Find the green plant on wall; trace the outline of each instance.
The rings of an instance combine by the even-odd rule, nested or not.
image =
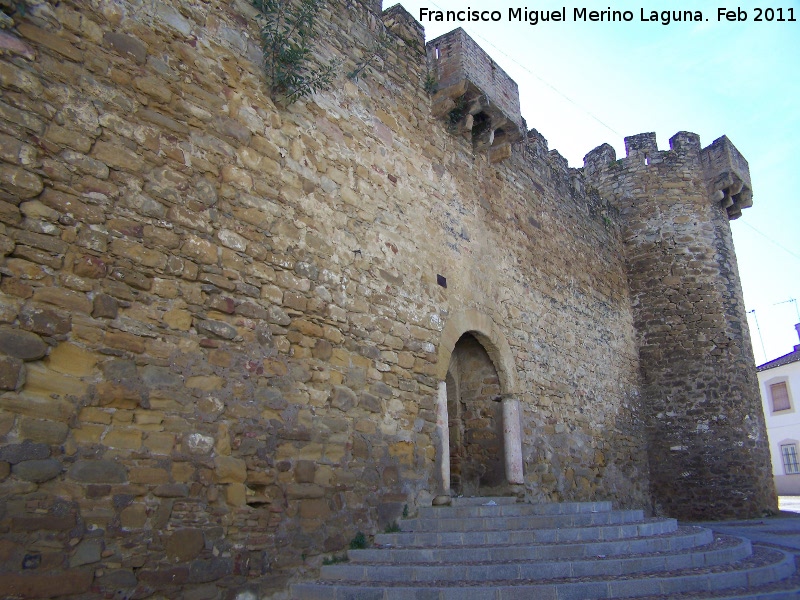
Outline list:
[[[272,98],[283,98],[288,104],[317,91],[329,88],[334,78],[336,63],[332,61],[325,65],[315,63],[313,53],[313,43],[315,39],[315,18],[324,5],[323,0],[250,0],[259,13],[261,44],[264,57],[264,69]]]

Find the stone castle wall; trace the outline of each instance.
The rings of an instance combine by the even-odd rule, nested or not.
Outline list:
[[[613,209],[584,189],[581,177],[533,131],[505,162],[491,164],[430,114],[424,45],[398,11],[392,12],[393,42],[387,57],[355,82],[341,76],[332,90],[281,109],[265,95],[253,10],[244,2],[76,1],[37,4],[12,33],[2,33],[0,65],[0,323],[0,588],[23,596],[132,597],[231,597],[248,590],[280,598],[290,580],[311,575],[324,557],[343,550],[358,530],[371,534],[440,492],[435,402],[455,341],[472,331],[496,363],[502,393],[521,400],[525,488],[535,500],[614,499],[623,508],[648,504],[648,470],[639,395],[638,360],[622,240]],[[340,58],[346,73],[369,51],[384,24],[365,4],[341,1],[320,16],[321,52]]]
[[[758,383],[729,223],[751,199],[749,167],[734,146],[724,136],[702,151],[698,135],[682,132],[670,139],[670,151],[658,151],[654,133],[626,138],[626,156],[618,161],[611,146],[602,146],[585,157],[588,177],[620,210],[643,379],[643,396],[646,413],[653,499],[658,510],[685,519],[757,517],[777,510]]]

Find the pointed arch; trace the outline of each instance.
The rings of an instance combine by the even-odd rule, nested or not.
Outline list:
[[[513,354],[504,334],[491,317],[476,310],[472,309],[453,314],[448,319],[441,336],[438,353],[437,376],[440,381],[445,380],[453,351],[458,340],[466,333],[473,335],[482,345],[493,362],[497,371],[500,382],[501,393],[515,395],[520,393]]]

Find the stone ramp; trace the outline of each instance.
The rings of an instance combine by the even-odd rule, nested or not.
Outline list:
[[[756,546],[740,537],[713,534],[702,527],[680,527],[674,519],[644,519],[641,511],[614,511],[609,502],[536,504],[518,503],[515,498],[455,498],[452,506],[420,508],[418,517],[399,521],[401,532],[375,535],[374,548],[348,551],[348,562],[322,567],[318,582],[292,585],[291,596],[294,600],[572,600],[635,598],[651,600],[671,598],[777,600],[800,597],[800,583],[794,556],[779,549]]]

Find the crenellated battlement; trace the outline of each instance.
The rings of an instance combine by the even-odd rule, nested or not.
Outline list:
[[[720,204],[727,212],[728,218],[732,220],[741,216],[742,209],[752,206],[752,188],[747,161],[726,136],[720,137],[707,147],[702,149],[699,135],[685,131],[676,133],[669,141],[670,151],[658,151],[656,134],[651,132],[625,137],[626,157],[617,160],[615,149],[606,143],[596,148],[584,156],[584,174],[591,179],[612,178],[634,174],[649,167],[661,164],[667,169],[672,166],[683,168],[691,164],[700,171],[710,201]]]

